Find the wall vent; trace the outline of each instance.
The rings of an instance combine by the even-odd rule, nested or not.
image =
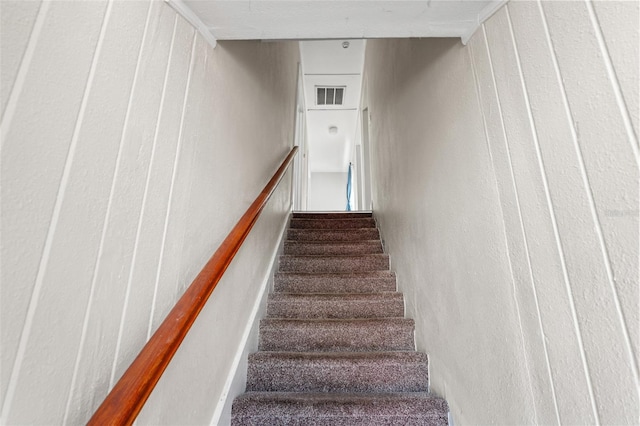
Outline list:
[[[316,86],[317,105],[343,105],[345,86],[338,87],[320,86]]]

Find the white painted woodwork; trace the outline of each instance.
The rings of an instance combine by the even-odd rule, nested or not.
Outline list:
[[[402,291],[406,292],[408,315],[416,318],[417,346],[430,354],[431,389],[448,399],[455,424],[634,424],[638,417],[638,220],[638,194],[637,87],[638,51],[638,4],[571,2],[512,2],[487,21],[465,47],[452,40],[368,40],[366,54],[363,105],[370,110],[374,207]]]
[[[595,13],[593,17],[598,22],[607,51],[610,56],[621,90],[636,136],[640,135],[640,112],[638,91],[640,90],[640,74],[638,60],[638,52],[640,48],[640,1],[604,1],[598,0],[592,2]]]
[[[214,50],[184,19],[163,2],[2,2],[2,79],[1,228],[1,381],[2,424],[73,424],[84,423],[193,278],[265,184],[292,146],[298,54],[298,43],[222,42]],[[141,414],[139,424],[208,424],[235,366],[237,348],[244,345],[253,307],[271,267],[271,260],[291,206],[291,179],[287,176],[282,183]]]
[[[0,6],[0,52],[2,52],[2,65],[0,68],[0,114],[3,114],[12,88],[16,79],[20,64],[39,12],[41,3],[40,1],[31,1],[27,3],[20,1],[1,1]]]
[[[256,39],[302,39],[409,37],[461,37],[466,42],[480,24],[505,2],[488,0],[436,1],[300,1],[242,0],[226,1],[168,0],[173,4],[180,4],[179,9],[191,11],[208,31],[215,40]]]

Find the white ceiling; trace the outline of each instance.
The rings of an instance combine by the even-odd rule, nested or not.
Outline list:
[[[363,1],[343,0],[283,0],[167,0],[192,21],[199,20],[199,29],[210,34],[211,38],[220,40],[263,39],[315,39],[421,37],[462,37],[464,42],[480,24],[506,1],[500,0],[412,0],[408,1],[390,0]]]

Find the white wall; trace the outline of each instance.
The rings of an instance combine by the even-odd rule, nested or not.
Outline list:
[[[326,211],[333,210],[344,211],[346,208],[346,195],[347,173],[315,172],[310,173],[310,188],[308,196],[308,210],[313,211]]]
[[[292,145],[298,48],[296,43],[224,42],[213,49],[164,2],[43,2],[1,1],[2,79],[1,228],[2,424],[52,424],[85,422],[228,232],[274,172]],[[221,395],[258,292],[270,268],[269,262],[290,209],[290,177],[286,177],[173,361],[141,415],[140,423],[207,424]]]
[[[368,41],[365,70],[367,92],[362,106],[370,108],[375,211],[402,290],[406,293],[408,315],[417,319],[417,347],[429,353],[432,391],[447,397],[456,424],[635,424],[638,419],[638,130],[638,2],[511,2],[485,23],[467,47],[452,39]]]

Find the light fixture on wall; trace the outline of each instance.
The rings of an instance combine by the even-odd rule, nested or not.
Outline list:
[[[338,130],[338,127],[334,125],[330,126],[329,126],[328,130],[330,134],[334,135],[337,134]]]
[[[345,49],[346,49],[350,46],[350,42],[349,41],[345,41],[342,43],[342,47]]]

